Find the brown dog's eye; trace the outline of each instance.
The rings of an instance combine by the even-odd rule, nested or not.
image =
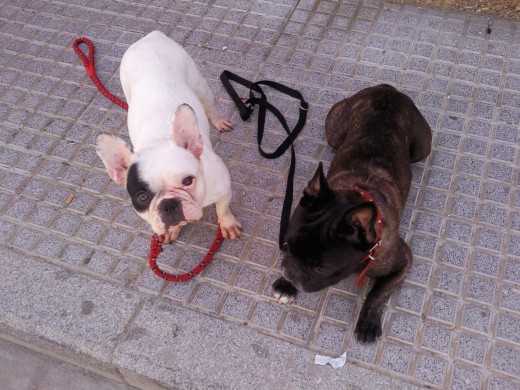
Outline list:
[[[182,182],[183,186],[187,187],[191,185],[192,185],[193,181],[193,176],[188,176],[184,178]]]
[[[142,191],[136,194],[137,201],[138,200],[140,202],[146,202],[148,199],[148,194],[146,192]]]

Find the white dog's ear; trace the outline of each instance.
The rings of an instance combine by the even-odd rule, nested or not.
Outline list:
[[[196,117],[194,112],[190,106],[183,104],[177,109],[172,126],[172,138],[177,145],[186,149],[192,153],[195,157],[199,158],[203,151],[203,143],[200,134]]]
[[[104,164],[109,177],[118,185],[124,185],[126,181],[127,172],[132,160],[132,153],[130,149],[122,139],[106,134],[99,134],[96,138],[96,152]]]

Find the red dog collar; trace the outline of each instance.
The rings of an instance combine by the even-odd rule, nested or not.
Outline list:
[[[368,262],[367,263],[359,275],[355,283],[356,288],[359,288],[364,280],[369,269],[378,257],[380,248],[382,243],[381,239],[383,223],[382,214],[380,209],[374,201],[372,196],[365,191],[356,186],[352,188],[341,188],[341,190],[354,190],[361,194],[363,198],[367,201],[372,202],[375,206],[377,210],[376,229],[376,243],[367,253],[362,259],[360,263]]]

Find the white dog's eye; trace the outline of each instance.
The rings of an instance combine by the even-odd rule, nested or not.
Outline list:
[[[193,181],[194,177],[192,176],[188,176],[184,178],[182,182],[183,186],[187,187],[193,184]]]
[[[148,194],[146,192],[142,191],[136,194],[136,196],[137,200],[141,202],[146,202],[148,199]]]

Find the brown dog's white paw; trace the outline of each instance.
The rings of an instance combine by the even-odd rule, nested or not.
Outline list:
[[[294,302],[295,301],[295,297],[293,296],[286,295],[282,293],[275,291],[274,293],[273,291],[273,295],[275,299],[275,301],[279,304],[290,304]]]
[[[285,278],[281,277],[273,283],[273,295],[277,303],[282,304],[289,304],[294,302],[297,294],[297,289],[288,281]]]

